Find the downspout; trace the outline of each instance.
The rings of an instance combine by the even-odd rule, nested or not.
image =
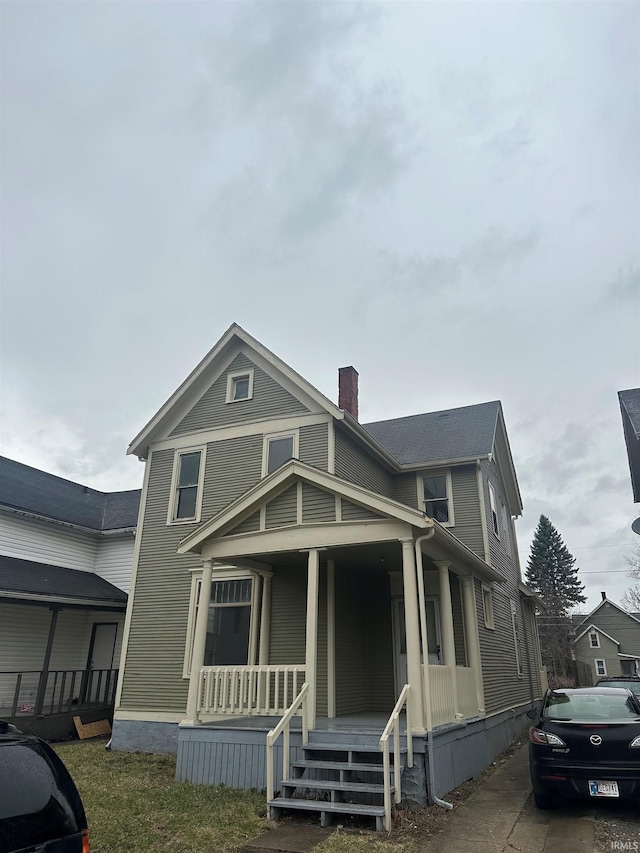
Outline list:
[[[429,775],[429,786],[432,800],[436,804],[448,810],[453,810],[453,804],[443,800],[435,795],[435,774],[433,744],[433,732],[430,694],[426,610],[425,602],[422,551],[421,546],[422,542],[431,539],[435,533],[435,527],[432,526],[429,532],[417,538],[415,542],[415,546],[417,581],[419,596],[419,610],[423,656],[423,678],[424,702],[426,711]]]

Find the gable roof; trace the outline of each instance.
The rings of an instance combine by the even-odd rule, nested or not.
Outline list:
[[[5,556],[0,556],[0,597],[18,598],[32,601],[76,603],[84,607],[90,605],[122,610],[126,607],[127,594],[95,573],[72,569]]]
[[[237,324],[233,323],[220,339],[129,445],[127,453],[143,458],[147,457],[150,444],[164,433],[177,410],[197,400],[209,386],[228,358],[239,347],[244,347],[268,364],[273,370],[296,388],[300,394],[314,402],[319,410],[324,410],[341,421],[344,417],[344,412],[296,372]]]
[[[606,598],[605,598],[598,603],[598,604],[591,612],[577,623],[579,626],[583,624],[588,620],[592,620],[595,615],[600,608],[607,604],[615,608],[633,621],[640,623],[640,619],[613,602]]]
[[[39,517],[100,532],[110,530],[135,528],[137,521],[141,490],[134,490],[105,493],[43,471],[5,457],[0,457],[0,506]]]
[[[629,389],[618,392],[622,418],[624,434],[630,471],[634,501],[640,503],[640,389]]]
[[[365,429],[397,459],[401,465],[414,465],[448,461],[473,460],[486,457],[492,453],[500,407],[499,400],[486,403],[364,424]]]
[[[620,647],[620,642],[616,639],[610,635],[594,624],[590,624],[588,627],[583,630],[580,634],[575,637],[572,644],[575,644],[579,640],[588,632],[595,631],[600,634],[606,637],[614,643]]]

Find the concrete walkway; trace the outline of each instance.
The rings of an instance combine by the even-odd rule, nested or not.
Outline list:
[[[536,808],[532,798],[528,761],[528,747],[525,745],[484,783],[465,803],[455,809],[443,830],[424,849],[424,853],[484,853],[501,853],[518,851],[528,853],[593,853],[594,837],[594,816],[593,809],[574,807],[570,810],[542,811]]]
[[[486,781],[475,792],[465,803],[457,807],[449,816],[444,828],[420,853],[518,853],[593,853],[594,837],[594,809],[572,806],[570,810],[539,811],[533,803],[528,764],[528,747],[525,745]],[[264,833],[247,844],[240,853],[308,853],[335,830],[308,825],[292,825],[286,824]]]

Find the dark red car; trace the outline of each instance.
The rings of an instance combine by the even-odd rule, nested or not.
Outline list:
[[[534,721],[529,733],[529,754],[531,776],[536,806],[543,809],[551,807],[556,797],[640,799],[640,701],[629,689],[610,687],[585,688],[548,690],[539,710],[528,713]]]

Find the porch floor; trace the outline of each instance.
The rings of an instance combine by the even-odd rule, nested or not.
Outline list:
[[[352,714],[331,718],[317,716],[314,731],[338,732],[354,732],[381,735],[388,721],[388,715],[384,712],[365,712],[367,713]],[[274,716],[248,716],[244,717],[228,717],[202,724],[203,727],[216,727],[255,730],[268,732],[278,724],[280,717]],[[291,720],[291,729],[299,731],[302,727],[301,717],[297,716]],[[400,721],[400,729],[403,733],[406,724],[403,712]]]

